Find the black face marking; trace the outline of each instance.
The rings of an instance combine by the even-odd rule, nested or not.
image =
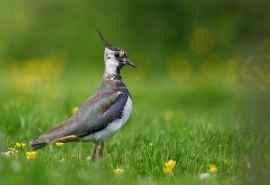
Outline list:
[[[123,58],[127,57],[127,54],[124,50],[120,49],[120,50],[115,52],[114,56],[117,58]]]
[[[117,58],[121,57],[120,56],[120,53],[118,52],[117,52],[113,55]]]

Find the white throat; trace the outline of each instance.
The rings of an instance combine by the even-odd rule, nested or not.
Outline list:
[[[108,75],[118,75],[118,70],[117,72],[118,68],[118,61],[117,61],[113,59],[108,59],[110,60],[105,61],[105,74]]]

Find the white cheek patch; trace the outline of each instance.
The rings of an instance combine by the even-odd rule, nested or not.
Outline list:
[[[106,63],[106,73],[109,74],[116,74],[117,73],[117,69],[118,65],[119,65],[117,61],[110,59],[112,60],[107,60]]]
[[[104,58],[105,62],[105,66],[106,66],[105,72],[108,74],[117,74],[117,70],[119,65],[119,62],[114,55],[115,53],[115,51],[113,51],[107,48],[105,48]]]

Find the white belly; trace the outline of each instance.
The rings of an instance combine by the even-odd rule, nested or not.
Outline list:
[[[130,116],[133,107],[131,98],[129,96],[128,98],[125,107],[124,107],[121,119],[114,120],[112,123],[108,124],[108,126],[104,129],[95,133],[84,137],[83,140],[99,141],[103,141],[115,134],[118,130],[120,130],[127,121]]]

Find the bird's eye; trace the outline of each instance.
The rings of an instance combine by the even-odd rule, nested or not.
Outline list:
[[[120,55],[120,54],[121,53],[117,52],[113,55],[118,58]]]

